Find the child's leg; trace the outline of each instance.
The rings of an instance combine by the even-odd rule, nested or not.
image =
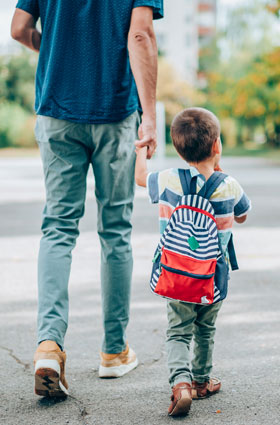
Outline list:
[[[188,304],[177,301],[168,301],[167,304],[168,326],[166,346],[167,350],[169,374],[169,380],[171,388],[181,382],[185,382],[192,383],[192,376],[190,368],[190,345],[193,334],[193,325],[196,319],[195,304]]]
[[[215,323],[217,316],[223,302],[220,302],[216,304],[208,306],[196,306],[197,311],[197,315],[194,326],[194,357],[192,363],[192,372],[194,380],[199,383],[203,383],[209,381],[212,368],[212,359],[214,344],[214,337],[216,329],[215,327]]]

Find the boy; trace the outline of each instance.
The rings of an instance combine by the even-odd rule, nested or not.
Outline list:
[[[167,336],[167,351],[169,374],[169,381],[172,389],[171,404],[168,411],[170,416],[174,416],[188,413],[192,400],[206,397],[218,392],[221,387],[221,382],[215,378],[210,378],[215,329],[215,322],[222,303],[207,305],[201,305],[171,300],[167,302],[168,325]],[[219,166],[222,150],[220,135],[220,125],[216,116],[208,110],[201,108],[188,108],[179,113],[174,119],[171,128],[171,135],[174,146],[178,153],[189,164],[192,177],[201,173],[206,180],[216,171],[221,171]],[[148,174],[146,164],[147,148],[136,149],[137,153],[135,176],[136,184],[147,188],[152,203],[159,203],[160,232],[162,234],[175,207],[183,194],[178,169],[170,169],[159,172]],[[237,181],[228,175],[214,192],[210,199],[215,212],[219,237],[223,251],[228,258],[227,246],[230,239],[234,220],[238,223],[243,223],[246,219],[250,206],[250,201]],[[190,343],[194,336],[194,357],[190,366]],[[203,186],[203,180],[198,178],[197,183],[197,191]]]

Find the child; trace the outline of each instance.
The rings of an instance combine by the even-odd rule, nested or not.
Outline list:
[[[174,416],[188,413],[193,399],[201,399],[218,392],[221,387],[221,383],[218,379],[210,377],[215,330],[215,322],[222,303],[207,305],[202,305],[169,300],[167,304],[168,323],[166,347],[167,351],[169,374],[169,381],[172,389],[171,404],[169,408],[169,415]],[[171,128],[171,135],[174,146],[178,153],[189,165],[191,176],[202,174],[206,180],[216,171],[221,171],[219,166],[222,150],[220,135],[220,125],[216,116],[208,110],[201,108],[188,108],[179,113],[174,119]],[[147,188],[152,203],[159,203],[160,233],[162,234],[175,207],[183,194],[178,169],[168,169],[163,171],[148,174],[146,164],[147,148],[136,149],[137,153],[135,176],[136,184]],[[250,201],[239,184],[233,177],[227,176],[218,187],[210,198],[211,203],[214,208],[220,242],[224,253],[228,257],[227,246],[230,239],[234,220],[238,223],[243,223],[246,219],[250,206]],[[194,337],[194,358],[190,363],[190,344]],[[197,192],[204,183],[202,179],[197,178]]]

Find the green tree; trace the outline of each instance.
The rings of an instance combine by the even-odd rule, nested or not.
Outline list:
[[[169,126],[173,118],[181,109],[202,102],[204,98],[198,91],[189,85],[186,81],[179,77],[174,69],[164,58],[160,58],[159,61],[158,84],[157,93],[157,99],[165,104],[166,114],[166,121]]]
[[[278,17],[280,17],[280,0],[273,0],[275,1],[271,2],[267,5],[267,9],[271,12],[273,13]]]
[[[256,131],[260,129],[268,142],[274,146],[279,146],[279,113],[280,95],[279,91],[280,79],[280,65],[279,48],[274,45],[277,19],[266,10],[266,4],[262,1],[258,0],[254,2],[249,2],[231,11],[226,28],[220,33],[217,43],[221,53],[216,60],[216,68],[213,64],[213,59],[218,55],[214,49],[212,55],[204,66],[204,70],[208,83],[204,90],[206,97],[205,106],[213,110],[220,118],[228,123],[229,119],[234,120],[237,129],[236,133],[239,143],[254,139]]]
[[[238,124],[240,129],[239,136],[239,141],[242,141],[242,129],[246,128],[250,139],[254,138],[254,133],[257,127],[262,128],[268,142],[274,146],[280,147],[280,48],[276,48],[271,52],[258,57],[252,62],[249,68],[247,66],[243,74],[233,77],[230,73],[220,72],[215,72],[209,73],[208,78],[207,99],[206,106],[214,110],[220,118],[234,118]]]
[[[23,50],[20,54],[11,56],[4,56],[0,57],[0,147],[15,146],[33,146],[35,143],[33,132],[34,124],[34,114],[33,110],[34,100],[34,81],[37,57],[33,54]]]
[[[36,65],[36,56],[31,53],[24,51],[18,55],[0,57],[0,103],[5,101],[18,103],[17,104],[27,111],[31,113],[33,112],[34,96],[34,84]]]
[[[158,81],[157,92],[157,99],[165,104],[167,132],[167,140],[169,140],[169,128],[174,117],[178,112],[187,107],[203,103],[205,99],[203,94],[196,89],[192,87],[184,80],[178,76],[174,68],[167,61],[164,57],[159,57],[159,64]]]

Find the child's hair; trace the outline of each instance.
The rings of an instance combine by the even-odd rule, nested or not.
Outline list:
[[[203,108],[194,107],[192,108],[188,108],[177,114],[173,120],[171,127],[171,135],[173,143],[178,153],[187,161],[197,163],[203,161],[211,156],[212,148],[213,144],[220,134],[220,125],[216,116],[211,112]]]

